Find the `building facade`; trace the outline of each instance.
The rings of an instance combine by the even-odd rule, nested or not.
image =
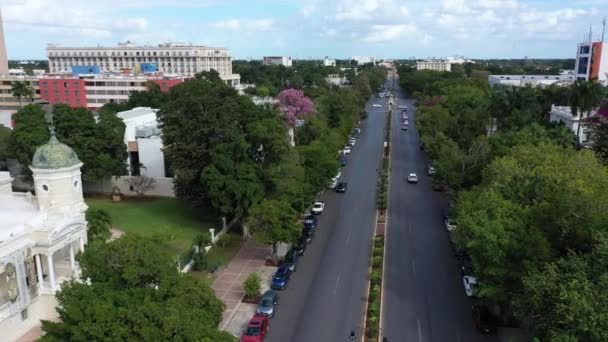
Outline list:
[[[370,63],[375,64],[375,58],[370,56],[351,56],[350,60],[355,60],[358,64],[359,65],[367,64]]]
[[[577,80],[587,80],[596,79],[601,85],[608,86],[608,43],[602,42],[585,42],[577,45],[577,52],[575,64],[575,74]]]
[[[158,73],[187,76],[191,77],[200,72],[214,70],[218,72],[221,78],[230,85],[238,84],[241,76],[232,73],[232,58],[228,49],[189,45],[178,43],[168,43],[155,46],[139,46],[129,42],[119,44],[115,47],[65,47],[58,45],[47,45],[47,54],[50,73],[71,73],[74,67],[97,67],[102,73],[109,72]]]
[[[433,60],[418,61],[416,65],[417,70],[445,71],[450,72],[451,70],[451,62],[447,60],[431,59]]]
[[[0,172],[0,221],[2,225],[0,232],[0,329],[3,333],[3,340],[13,340],[12,335],[18,335],[35,325],[39,324],[39,318],[47,319],[48,309],[38,312],[37,301],[44,302],[47,295],[53,297],[64,281],[79,277],[80,271],[75,256],[78,252],[82,252],[87,242],[87,224],[85,220],[86,205],[83,199],[80,168],[82,164],[72,149],[61,143],[52,135],[48,143],[38,148],[34,155],[31,166],[36,194],[12,192],[11,179],[9,172]]]
[[[528,86],[536,87],[537,86],[548,86],[554,84],[561,86],[568,86],[574,83],[575,79],[574,75],[490,75],[488,77],[488,81],[491,86],[498,85],[506,85],[519,87]]]
[[[23,106],[30,104],[36,100],[40,99],[39,78],[30,76],[0,76],[0,110],[15,112]],[[14,96],[13,96],[11,89],[14,82],[25,82],[28,86],[32,88],[33,96],[31,97],[23,97],[20,99]]]
[[[323,61],[323,65],[326,66],[336,66],[336,60],[334,59],[329,59],[329,57],[327,56],[325,56]]]
[[[568,128],[572,130],[575,135],[579,128],[580,121],[581,115],[573,116],[571,110],[570,106],[557,106],[553,105],[549,114],[549,118],[550,122],[562,122]],[[584,146],[588,145],[587,130],[581,125],[580,132],[579,142]],[[597,109],[591,112],[591,117],[597,113]]]
[[[263,59],[263,64],[266,65],[282,65],[286,67],[291,67],[292,65],[292,58],[289,56],[264,56]]]

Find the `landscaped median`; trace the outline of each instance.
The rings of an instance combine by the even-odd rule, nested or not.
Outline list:
[[[375,233],[369,279],[369,289],[366,314],[365,327],[365,341],[372,342],[379,341],[381,308],[382,296],[382,287],[384,263],[384,249],[385,243],[384,238],[385,228],[387,224],[388,217],[387,213],[388,203],[390,171],[390,144],[392,111],[389,109],[386,125],[385,140],[382,163],[382,167],[379,173],[377,187],[377,213],[375,225]]]

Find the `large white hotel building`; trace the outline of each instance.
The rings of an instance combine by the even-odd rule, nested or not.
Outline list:
[[[230,85],[237,85],[240,80],[240,75],[232,73],[232,58],[229,49],[188,45],[180,43],[167,43],[156,46],[139,46],[127,41],[115,47],[67,47],[51,44],[47,45],[47,53],[50,73],[72,73],[72,67],[82,67],[87,66],[98,67],[101,72],[160,72],[166,75],[172,75],[193,76],[197,73],[213,69],[219,73],[220,77]]]

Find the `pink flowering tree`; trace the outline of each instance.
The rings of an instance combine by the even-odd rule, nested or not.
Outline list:
[[[314,103],[310,98],[304,95],[303,91],[295,89],[285,89],[278,95],[279,101],[278,107],[280,112],[282,113],[285,119],[292,128],[295,127],[297,120],[302,120],[311,114],[314,110]]]

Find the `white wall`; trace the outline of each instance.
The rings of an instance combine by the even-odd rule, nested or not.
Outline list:
[[[158,135],[150,138],[138,138],[139,156],[139,162],[146,167],[141,169],[140,174],[155,178],[158,177],[162,178],[165,177],[165,168],[164,155],[162,151],[162,139]]]
[[[101,185],[101,182],[89,183],[85,183],[84,186],[85,192],[110,194],[114,186],[118,187],[123,195],[132,196],[136,196],[136,193],[129,190],[129,187],[126,183],[127,176],[123,176],[119,177],[112,177],[106,180]],[[165,197],[176,197],[174,189],[173,178],[154,178],[156,182],[154,188],[145,194],[146,196]]]
[[[11,120],[12,114],[16,111],[6,110],[0,110],[0,125],[2,125],[8,128],[11,128],[12,130],[12,124]]]

